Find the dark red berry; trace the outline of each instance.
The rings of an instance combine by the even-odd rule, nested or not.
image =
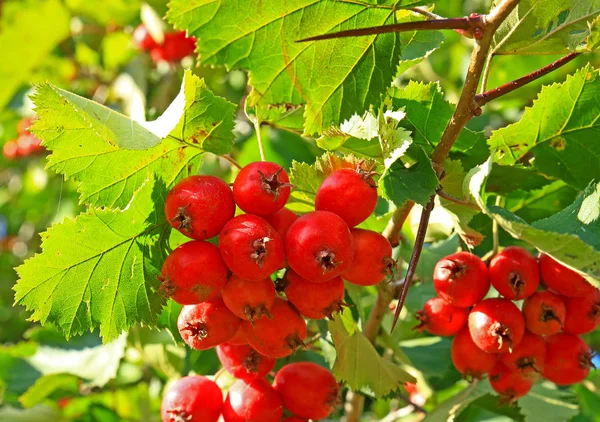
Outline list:
[[[343,278],[351,283],[363,286],[368,286],[377,284],[385,279],[393,276],[396,268],[396,263],[392,256],[392,247],[389,241],[382,235],[373,231],[363,229],[355,228],[350,230],[353,238],[355,251],[353,263],[347,271],[343,274]]]
[[[187,305],[182,308],[177,323],[178,329],[184,341],[192,348],[198,350],[206,350],[228,341],[236,334],[241,322],[225,305],[222,298],[212,300],[196,305]]]
[[[507,299],[516,300],[521,300],[531,295],[537,290],[540,280],[538,263],[535,257],[530,254],[526,249],[515,246],[511,246],[504,249],[491,260],[489,267],[489,274],[491,283],[498,292]]]
[[[291,211],[283,207],[282,209],[272,214],[266,215],[263,217],[280,235],[283,240],[289,228],[299,217],[298,215]]]
[[[593,366],[592,361],[592,354],[589,346],[582,339],[575,335],[564,333],[559,333],[546,338],[547,351],[544,371],[543,376],[550,381],[560,385],[569,385],[583,381],[587,376]]]
[[[349,227],[353,227],[359,224],[368,218],[373,212],[377,203],[377,190],[376,185],[372,178],[372,173],[364,170],[359,167],[357,170],[351,169],[344,169],[336,170],[325,179],[317,191],[315,201],[315,209],[318,211],[327,211],[332,212],[338,215],[347,223]]]
[[[451,336],[456,334],[467,325],[469,310],[465,308],[459,308],[452,305],[440,298],[432,298],[426,302],[422,310],[416,312],[415,316],[421,323],[413,328],[421,331],[425,330],[433,335],[442,336]]]
[[[244,211],[251,214],[264,215],[272,214],[283,208],[287,201],[290,195],[290,185],[288,176],[283,167],[275,163],[262,161],[251,163],[245,166],[236,177],[233,187],[234,198],[237,205]]]
[[[282,422],[310,422],[306,419],[297,417],[298,416],[288,416],[283,419]]]
[[[242,278],[249,280],[258,280],[266,278],[281,267],[285,256],[283,242],[280,235],[263,219],[255,215],[246,214],[235,217],[226,224],[221,232],[219,239],[219,245],[221,253],[226,264],[232,272]]]
[[[170,190],[165,201],[165,215],[171,225],[185,235],[198,240],[204,240],[216,236],[230,219],[234,217],[235,205],[230,188],[226,183],[217,177],[204,175],[195,175],[182,180]]]
[[[584,334],[593,331],[600,323],[600,291],[596,290],[594,294],[584,297],[563,297],[566,309],[566,314],[563,327],[563,332],[574,334]]]
[[[490,284],[488,270],[484,262],[477,256],[467,252],[459,252],[448,256],[439,261],[434,268],[433,279],[435,289],[440,297],[452,305],[460,307],[469,307],[474,305],[483,299],[489,290]]]
[[[544,290],[535,293],[524,301],[522,311],[525,321],[527,329],[533,333],[544,336],[558,333],[562,329],[566,315],[566,309],[564,301],[560,296],[549,291]]]
[[[491,353],[504,353],[512,351],[521,341],[523,337],[525,329],[525,323],[522,314],[516,305],[511,300],[500,298],[492,298],[484,300],[475,306],[469,315],[469,319],[468,323],[471,336],[476,345],[486,352]]]
[[[330,371],[312,362],[298,362],[285,365],[277,373],[274,380],[274,387],[281,397],[284,407],[297,416],[315,420],[327,418],[338,405],[340,390],[337,382]]]
[[[511,404],[517,399],[527,394],[531,389],[534,383],[534,379],[524,374],[519,370],[511,370],[499,361],[489,375],[489,380],[491,387],[501,396],[501,402],[507,402]]]
[[[536,334],[526,331],[520,343],[513,349],[512,353],[505,353],[500,355],[501,360],[509,370],[513,371],[518,370],[525,374],[534,375],[541,374],[544,368],[546,356],[546,344],[544,338]]]
[[[251,328],[250,321],[242,320],[238,329],[232,338],[225,343],[232,345],[248,345],[248,332]]]
[[[264,379],[259,378],[249,381],[241,380],[237,380],[230,388],[224,404],[222,414],[224,422],[280,422],[282,417],[283,411],[282,403],[280,397],[270,384]]]
[[[223,300],[228,308],[238,317],[253,322],[263,316],[267,317],[270,316],[269,310],[276,298],[276,291],[273,283],[269,277],[254,281],[246,280],[239,277],[234,274],[230,277],[222,291]]]
[[[478,347],[472,340],[468,327],[464,327],[452,341],[451,354],[453,363],[457,370],[467,379],[480,379],[492,370],[498,360],[498,355],[485,352]]]
[[[225,369],[236,378],[241,379],[250,380],[256,378],[261,378],[267,375],[275,366],[276,359],[265,356],[259,353],[251,347],[247,345],[242,345],[238,346],[227,344],[220,344],[216,349],[219,360]]]
[[[139,48],[143,50],[149,51],[153,49],[158,47],[158,45],[152,37],[147,29],[144,24],[139,24],[136,28],[133,33],[133,38],[135,45]]]
[[[160,61],[177,62],[188,56],[192,55],[194,53],[196,42],[196,38],[187,36],[185,32],[181,31],[177,31],[173,32],[164,33],[164,40],[162,44],[151,49],[151,57],[156,62]]]
[[[583,297],[594,294],[595,288],[578,273],[564,266],[550,257],[549,255],[541,254],[539,258],[539,263],[542,281],[547,287],[564,296],[575,297]]]
[[[322,283],[314,283],[302,278],[292,270],[287,270],[285,277],[285,292],[288,299],[304,317],[314,319],[331,318],[334,313],[341,312],[346,304],[344,303],[345,289],[343,280],[339,277],[327,281]]]
[[[290,266],[298,275],[312,282],[323,282],[334,278],[342,274],[351,267],[354,256],[354,245],[352,235],[346,223],[338,215],[325,211],[315,211],[300,217],[289,229],[285,238],[286,257]]]
[[[214,245],[205,241],[190,241],[178,247],[169,254],[162,267],[160,279],[162,283],[161,287],[167,295],[177,302],[186,305],[195,304],[218,298],[230,272],[222,259],[218,248]]]
[[[161,408],[161,416],[163,422],[179,422],[183,421],[214,422],[218,422],[223,405],[223,396],[220,388],[214,382],[203,376],[188,376],[180,379],[172,384],[164,393]]]

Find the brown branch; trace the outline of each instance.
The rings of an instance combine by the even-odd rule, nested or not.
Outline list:
[[[234,159],[229,155],[227,154],[223,154],[218,156],[226,160],[232,164],[232,165],[241,170],[242,168],[242,166]]]
[[[408,200],[403,206],[395,211],[389,223],[386,227],[383,232],[383,236],[387,238],[394,247],[399,244],[399,234],[402,228],[404,222],[415,204],[413,200]]]
[[[468,207],[473,209],[480,210],[480,208],[476,205],[469,202],[456,197],[445,192],[441,189],[438,189],[436,192],[438,196],[439,196],[452,202]]]
[[[563,66],[571,61],[582,53],[571,53],[552,63],[515,80],[488,91],[482,93],[475,96],[474,101],[476,106],[480,107],[499,97],[507,94]]]

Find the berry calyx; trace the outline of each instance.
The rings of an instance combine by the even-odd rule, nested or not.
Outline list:
[[[565,304],[566,314],[563,327],[563,332],[574,334],[584,334],[593,331],[600,323],[600,291],[596,290],[594,294],[584,297],[564,297],[563,299]]]
[[[468,327],[465,327],[456,335],[452,342],[451,351],[452,360],[455,367],[463,376],[466,380],[479,379],[492,370],[498,360],[498,355],[485,352],[478,347],[472,340]]]
[[[214,382],[203,376],[188,376],[182,378],[171,384],[164,394],[161,407],[161,416],[163,422],[183,422],[187,421],[218,422],[223,405],[223,396],[220,388]]]
[[[231,386],[223,406],[222,415],[224,422],[246,422],[250,421],[271,422],[280,422],[282,417],[283,411],[282,402],[278,394],[266,380],[261,378],[257,378],[250,381],[238,380]]]
[[[469,314],[469,310],[465,308],[459,308],[452,305],[440,298],[432,298],[426,302],[422,310],[416,312],[415,317],[421,322],[412,329],[418,329],[421,333],[424,329],[432,335],[445,336],[451,336],[457,334],[462,328],[466,326]]]
[[[467,252],[458,252],[444,258],[437,263],[434,269],[433,279],[435,289],[439,296],[446,301],[451,304],[458,307],[469,307],[474,305],[483,299],[489,290],[490,284],[488,270],[484,262],[477,256]]]
[[[241,322],[225,305],[221,298],[217,298],[197,305],[187,305],[183,307],[178,318],[177,325],[179,331],[184,341],[192,348],[198,350],[206,350],[228,341],[236,334]]]
[[[248,345],[243,345],[237,346],[229,344],[220,344],[216,349],[219,360],[225,369],[236,378],[241,379],[249,380],[266,376],[275,366],[276,360],[261,354]]]
[[[566,307],[562,298],[558,295],[546,290],[535,293],[524,301],[522,311],[525,321],[527,330],[542,336],[556,334],[561,330],[564,324],[566,315]]]
[[[544,371],[543,376],[550,381],[560,385],[569,385],[583,381],[587,376],[593,366],[592,361],[592,354],[589,346],[582,339],[575,335],[564,333],[559,333],[546,338],[547,351]]]
[[[285,275],[284,290],[288,299],[304,317],[318,320],[326,317],[332,319],[334,313],[338,313],[342,311],[344,306],[348,306],[344,303],[345,289],[343,280],[339,277],[327,281],[322,283],[314,283],[302,278],[292,270],[288,270]]]
[[[283,208],[290,196],[290,189],[292,186],[289,182],[289,178],[283,167],[275,163],[262,161],[251,163],[245,166],[236,177],[233,187],[233,193],[236,204],[244,211],[251,214],[262,215],[272,214]]]
[[[276,297],[276,290],[270,278],[265,278],[255,281],[245,280],[233,274],[226,283],[222,291],[222,297],[225,304],[238,318],[247,320],[252,323],[263,316],[270,317],[269,311]]]
[[[515,400],[527,394],[533,385],[534,380],[518,370],[511,370],[499,361],[489,375],[489,382],[493,389],[499,394],[501,398],[500,402],[503,403],[513,404]]]
[[[491,260],[489,267],[489,274],[491,283],[498,292],[507,299],[514,300],[521,300],[533,294],[537,289],[540,280],[538,262],[526,249],[515,246],[511,246],[504,249]]]
[[[563,296],[574,297],[583,297],[594,294],[595,288],[578,273],[564,266],[546,254],[541,254],[539,258],[539,263],[541,275],[544,284],[549,288]]]
[[[511,301],[501,298],[486,299],[482,301],[474,307],[469,315],[468,323],[471,336],[475,344],[484,351],[490,353],[502,353],[511,352],[521,341],[523,337],[525,329],[525,323],[522,314],[516,305]]]
[[[506,366],[509,370],[514,371],[519,370],[525,375],[534,375],[541,374],[545,366],[546,352],[546,344],[543,338],[536,334],[526,331],[520,343],[514,349],[511,353],[507,353],[500,355],[500,359]]]
[[[396,269],[396,262],[392,257],[392,247],[389,241],[379,233],[369,230],[354,228],[351,231],[355,250],[354,259],[348,270],[343,274],[343,278],[349,282],[357,285],[366,286],[374,285],[384,280],[393,276]]]

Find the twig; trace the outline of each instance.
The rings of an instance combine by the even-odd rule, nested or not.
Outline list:
[[[476,205],[464,200],[458,198],[445,192],[441,189],[438,189],[436,192],[438,196],[439,196],[452,202],[474,209],[479,210],[480,208]]]
[[[481,84],[480,93],[484,93],[486,90],[487,85],[489,76],[489,74],[491,67],[491,63],[493,58],[493,54],[488,54],[484,67],[484,68],[481,80]]]
[[[492,234],[493,246],[492,253],[491,257],[495,256],[498,253],[499,249],[499,228],[498,223],[496,219],[492,219]],[[495,200],[495,204],[496,206],[500,206],[502,201],[502,197],[501,196],[497,196]]]
[[[415,204],[413,200],[408,200],[403,206],[395,211],[392,217],[383,232],[383,236],[387,238],[393,246],[397,246],[399,243],[399,234],[402,228],[404,222]]]
[[[258,118],[252,120],[255,128],[255,132],[256,134],[259,152],[261,160],[262,161],[266,161],[266,157],[262,138],[261,127],[260,121],[259,122]]]
[[[410,400],[410,398],[402,394],[398,394],[398,397],[402,400],[407,404],[413,407],[415,410],[424,414],[425,414],[429,413],[422,407],[416,404]]]
[[[418,7],[407,8],[410,10],[414,12],[422,15],[425,16],[430,19],[443,19],[443,17],[429,11],[422,9]]]
[[[226,160],[232,164],[232,165],[241,170],[242,168],[242,166],[234,159],[231,156],[227,154],[223,154],[218,156]]]

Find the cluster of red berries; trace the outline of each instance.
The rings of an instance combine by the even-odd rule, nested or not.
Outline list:
[[[17,139],[7,141],[3,146],[3,157],[9,160],[13,160],[22,158],[33,155],[37,155],[45,152],[45,148],[41,145],[41,141],[29,132],[29,128],[33,123],[31,118],[23,118],[17,125],[17,129],[18,135]]]
[[[134,31],[133,36],[134,42],[138,48],[149,52],[151,57],[155,63],[163,61],[168,62],[177,62],[188,56],[192,55],[195,49],[196,41],[196,37],[188,37],[184,31],[174,31],[164,33],[164,41],[160,44],[156,42],[143,24],[140,24]]]
[[[578,336],[593,330],[600,322],[600,292],[577,273],[562,265],[546,254],[541,254],[539,260],[521,247],[512,246],[504,249],[491,260],[488,268],[480,258],[467,252],[456,253],[439,260],[433,272],[434,285],[439,297],[430,299],[416,316],[421,322],[416,328],[423,329],[435,335],[454,336],[451,349],[454,366],[467,378],[480,378],[487,374],[492,388],[506,401],[510,402],[527,394],[535,382],[542,377],[559,385],[568,385],[583,381],[593,366],[591,348]],[[484,299],[490,288],[490,283],[502,297]],[[521,310],[514,302],[523,300]],[[546,288],[538,290],[541,281]]]
[[[306,319],[322,319],[342,310],[344,305],[345,289],[343,280],[363,286],[376,284],[393,274],[396,264],[392,257],[392,247],[386,238],[375,232],[353,227],[365,220],[374,210],[377,202],[377,190],[371,172],[362,168],[363,162],[352,168],[341,168],[332,172],[318,188],[315,200],[315,210],[300,216],[285,208],[292,187],[287,174],[280,165],[269,162],[254,162],[241,169],[233,184],[233,188],[217,177],[204,175],[192,176],[180,181],[169,193],[165,201],[165,215],[172,226],[193,240],[179,246],[166,258],[161,271],[161,289],[176,302],[184,305],[178,319],[178,329],[184,341],[192,348],[202,350],[216,347],[223,366],[227,368],[227,354],[235,354],[246,363],[245,368],[262,377],[272,369],[275,359],[290,356],[298,346],[302,346],[307,333]],[[303,392],[304,397],[313,397],[308,403],[332,403],[331,394],[320,396]],[[283,397],[284,406],[297,416],[303,416]],[[218,236],[218,246],[206,240]],[[228,417],[224,409],[225,421],[243,420]],[[327,415],[306,416],[317,420]],[[245,213],[236,216],[236,206]],[[328,414],[334,409],[328,404]]]

